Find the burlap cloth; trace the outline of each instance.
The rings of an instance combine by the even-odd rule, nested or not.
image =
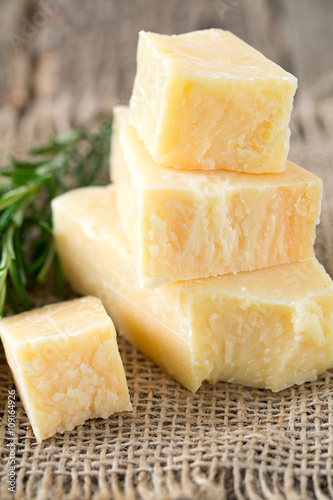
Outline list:
[[[194,395],[184,389],[119,336],[119,346],[126,372],[133,405],[133,413],[113,416],[106,420],[92,420],[64,435],[58,435],[38,445],[35,439],[21,403],[17,401],[16,442],[16,489],[15,498],[20,499],[134,499],[255,499],[320,499],[333,498],[333,371],[326,373],[316,381],[275,394],[265,391],[224,383],[213,386],[206,384]],[[318,230],[317,255],[333,276],[333,99],[327,98],[300,102],[294,111],[292,124],[293,136],[290,157],[323,178],[325,189],[321,224]],[[2,461],[1,466],[0,499],[12,498],[7,490],[8,450],[5,446],[7,441],[7,390],[15,388],[2,351],[0,377],[2,422],[0,432]],[[53,302],[60,299],[50,284],[48,289],[37,290],[33,297],[35,305]]]

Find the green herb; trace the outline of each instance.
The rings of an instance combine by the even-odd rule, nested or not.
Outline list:
[[[17,161],[14,157],[10,159],[10,168],[0,170],[0,315],[3,316],[8,308],[14,313],[30,308],[28,290],[38,282],[45,283],[50,270],[55,270],[58,287],[62,297],[66,299],[66,288],[55,249],[52,233],[52,224],[50,203],[53,198],[73,188],[99,184],[99,175],[108,163],[111,131],[111,121],[107,120],[102,125],[99,131],[94,133],[78,128],[52,138],[50,145],[29,151],[34,160],[26,162]]]

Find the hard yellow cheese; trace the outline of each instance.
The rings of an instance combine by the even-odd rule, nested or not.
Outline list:
[[[109,173],[111,182],[116,183],[122,179],[124,173],[122,171],[124,163],[124,159],[121,145],[120,144],[120,135],[123,129],[128,123],[128,107],[126,106],[116,105],[113,109],[112,132],[111,136],[110,161],[110,169]]]
[[[0,331],[8,362],[11,368],[23,403],[38,442],[57,433],[70,430],[92,417],[107,417],[115,412],[132,410],[124,370],[117,346],[115,329],[100,300],[94,297],[86,297],[64,303],[47,306],[43,308],[2,319],[0,323]]]
[[[121,223],[116,213],[115,188],[84,188],[64,195],[53,201],[54,234],[65,274],[76,291],[98,295],[115,322],[116,327],[140,350],[191,391],[197,390],[203,381],[225,380],[279,391],[288,386],[315,379],[318,374],[333,366],[333,283],[320,264],[313,258],[305,262],[279,266],[246,273],[171,283],[156,289],[140,288],[136,276],[134,260],[127,241],[122,234]]]
[[[224,169],[255,173],[276,172],[284,170],[289,147],[289,123],[293,99],[298,80],[231,33],[220,29],[210,29],[181,35],[166,36],[140,31],[137,58],[137,71],[130,105],[131,119],[146,147],[156,162],[179,168],[194,169]]]
[[[127,111],[125,106],[115,111],[115,128],[117,133],[113,145],[116,156],[112,169],[112,177],[118,184],[118,209],[137,264],[137,271],[141,285],[152,287],[159,286],[165,282],[220,275],[232,272],[247,271],[284,263],[302,260],[312,255],[315,235],[315,226],[319,219],[322,188],[322,181],[309,172],[288,161],[286,171],[276,174],[264,174],[260,175],[221,171],[186,171],[169,168],[155,163],[137,136],[134,127],[128,124],[125,118]]]

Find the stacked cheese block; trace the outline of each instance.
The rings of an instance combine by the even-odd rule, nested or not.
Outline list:
[[[297,80],[229,32],[213,29],[176,36],[165,36],[142,32],[139,39],[137,73],[129,109],[123,106],[115,108],[111,176],[115,186],[78,190],[58,198],[53,205],[55,237],[65,274],[78,292],[99,296],[120,331],[139,349],[190,390],[195,392],[204,380],[211,382],[222,380],[278,390],[316,378],[318,374],[333,366],[333,283],[314,256],[315,227],[319,220],[322,184],[317,177],[287,160],[289,145],[289,121]]]

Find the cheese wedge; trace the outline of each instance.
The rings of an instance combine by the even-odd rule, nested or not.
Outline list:
[[[0,331],[8,362],[11,368],[18,390],[38,442],[57,433],[71,430],[76,426],[84,423],[87,419],[97,417],[106,418],[115,412],[130,411],[131,405],[124,370],[117,346],[115,329],[100,300],[94,297],[87,297],[45,307],[3,319],[0,322]]]
[[[231,33],[220,29],[211,29],[179,35],[168,36],[140,31],[137,58],[137,70],[132,97],[130,102],[131,119],[146,147],[155,161],[178,168],[193,169],[225,169],[253,173],[270,173],[283,171],[289,149],[289,123],[294,95],[298,80]]]
[[[74,191],[53,200],[54,235],[64,271],[74,289],[80,293],[91,293],[100,297],[119,330],[143,353],[191,391],[196,391],[204,380],[214,383],[219,380],[230,381],[278,391],[293,384],[299,384],[316,378],[318,374],[333,366],[333,283],[315,257],[305,262],[279,266],[252,272],[171,283],[154,290],[139,287],[136,275],[134,260],[127,241],[122,234],[120,218],[116,215],[115,188],[88,188]]]
[[[315,237],[315,227],[319,220],[322,190],[322,181],[312,174],[290,162],[283,173],[257,175],[223,171],[182,171],[156,164],[138,138],[134,128],[126,122],[126,106],[115,111],[115,127],[117,132],[113,145],[118,157],[112,168],[112,178],[116,180],[118,187],[118,207],[124,230],[134,255],[140,284],[144,286],[155,287],[167,282],[220,275],[232,272],[247,271],[305,259],[313,255],[313,245]]]

